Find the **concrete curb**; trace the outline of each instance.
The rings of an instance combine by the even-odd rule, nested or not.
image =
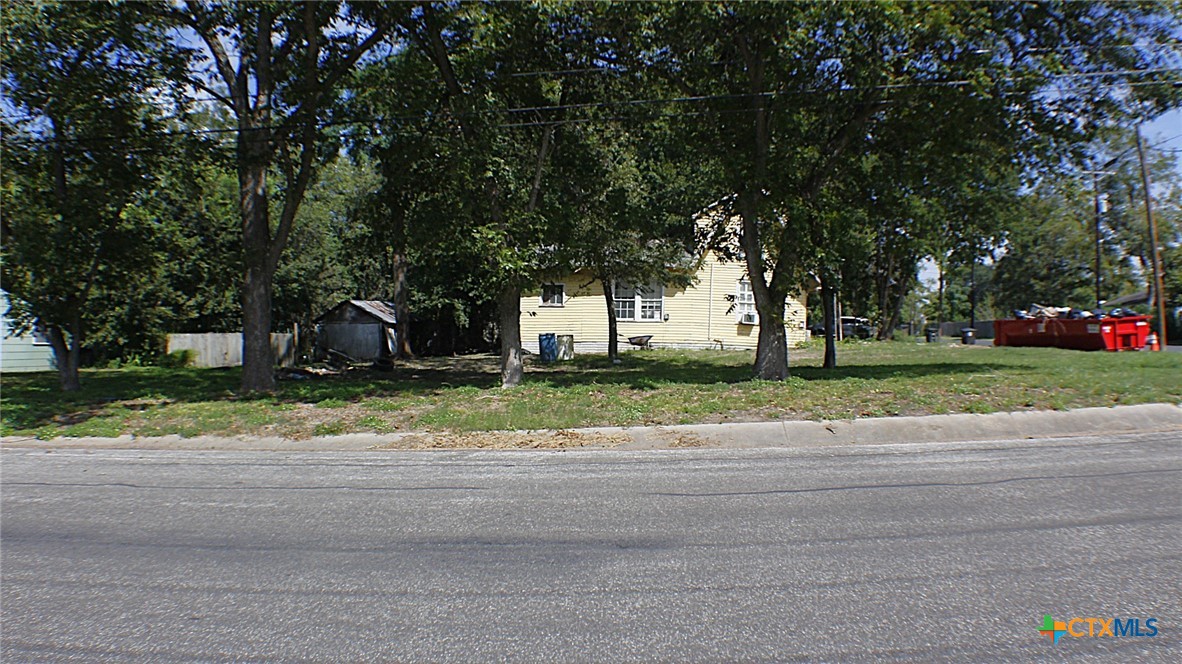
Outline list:
[[[1070,411],[1034,411],[985,414],[961,414],[823,421],[793,421],[739,424],[695,425],[653,428],[633,435],[634,443],[628,446],[637,449],[666,447],[669,439],[683,434],[699,437],[705,445],[737,448],[756,447],[808,447],[838,445],[979,441],[1169,431],[1182,431],[1182,406],[1165,403],[1105,408],[1089,408]]]
[[[0,437],[0,448],[189,450],[257,450],[281,452],[310,451],[321,452],[419,448],[460,449],[486,447],[484,439],[498,438],[502,449],[612,448],[634,450],[708,447],[727,448],[811,447],[840,445],[978,441],[1173,431],[1182,432],[1182,404],[1146,404],[1067,411],[1038,411],[821,421],[786,421],[641,427],[607,427],[560,431],[491,432],[458,435],[417,432],[394,434],[354,434],[296,440],[277,438],[176,437],[58,438],[47,441],[16,437]]]

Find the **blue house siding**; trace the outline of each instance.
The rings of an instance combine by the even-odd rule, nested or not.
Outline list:
[[[33,372],[55,370],[52,349],[48,344],[37,342],[31,334],[9,337],[12,330],[7,318],[8,303],[6,295],[0,290],[0,373]]]

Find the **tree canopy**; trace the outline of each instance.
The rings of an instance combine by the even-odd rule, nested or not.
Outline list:
[[[244,330],[243,391],[269,390],[274,382],[269,334],[277,324],[308,323],[317,309],[342,296],[391,299],[399,311],[400,356],[410,355],[412,310],[467,327],[495,308],[505,387],[521,382],[520,294],[558,270],[585,269],[605,284],[690,279],[677,265],[692,250],[695,214],[725,208],[740,219],[737,258],[745,263],[760,320],[754,375],[779,381],[789,374],[783,313],[789,295],[817,287],[876,318],[881,336],[890,336],[918,285],[918,263],[931,257],[950,275],[995,254],[990,283],[999,306],[1023,306],[1036,298],[1077,302],[1098,277],[1114,292],[1142,286],[1147,263],[1138,180],[1128,160],[1128,126],[1180,105],[1182,12],[1176,3],[703,2],[567,3],[543,2],[223,2],[190,0],[174,3],[40,3],[8,6],[4,23],[3,279],[18,314],[54,338],[65,387],[73,387],[89,329],[103,346],[145,347],[160,328]],[[1166,245],[1178,243],[1177,191],[1161,187]],[[1098,275],[1086,231],[1096,228],[1087,198],[1104,200]],[[1173,163],[1160,159],[1150,167],[1167,178]],[[1090,183],[1086,171],[1113,171]]]

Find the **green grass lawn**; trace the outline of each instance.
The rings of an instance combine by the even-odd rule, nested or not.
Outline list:
[[[245,398],[235,395],[239,370],[136,368],[84,370],[82,392],[66,395],[58,390],[56,374],[4,374],[0,394],[3,434],[47,437],[180,434],[275,435],[294,438],[351,432],[466,431],[797,419],[836,419],[905,415],[1071,408],[1154,402],[1182,403],[1182,353],[1090,353],[1053,349],[972,347],[901,342],[843,342],[839,347],[839,369],[821,370],[819,345],[791,351],[792,378],[782,383],[750,380],[753,351],[638,351],[625,354],[623,364],[613,367],[604,356],[584,356],[556,365],[531,364],[521,388],[500,390],[495,357],[425,358],[387,372],[354,369],[345,375],[281,381],[274,395]]]

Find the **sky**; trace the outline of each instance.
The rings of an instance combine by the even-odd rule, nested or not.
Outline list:
[[[1145,124],[1143,128],[1143,134],[1148,144],[1153,145],[1169,140],[1163,147],[1174,149],[1182,148],[1182,108],[1164,114],[1153,122]]]

